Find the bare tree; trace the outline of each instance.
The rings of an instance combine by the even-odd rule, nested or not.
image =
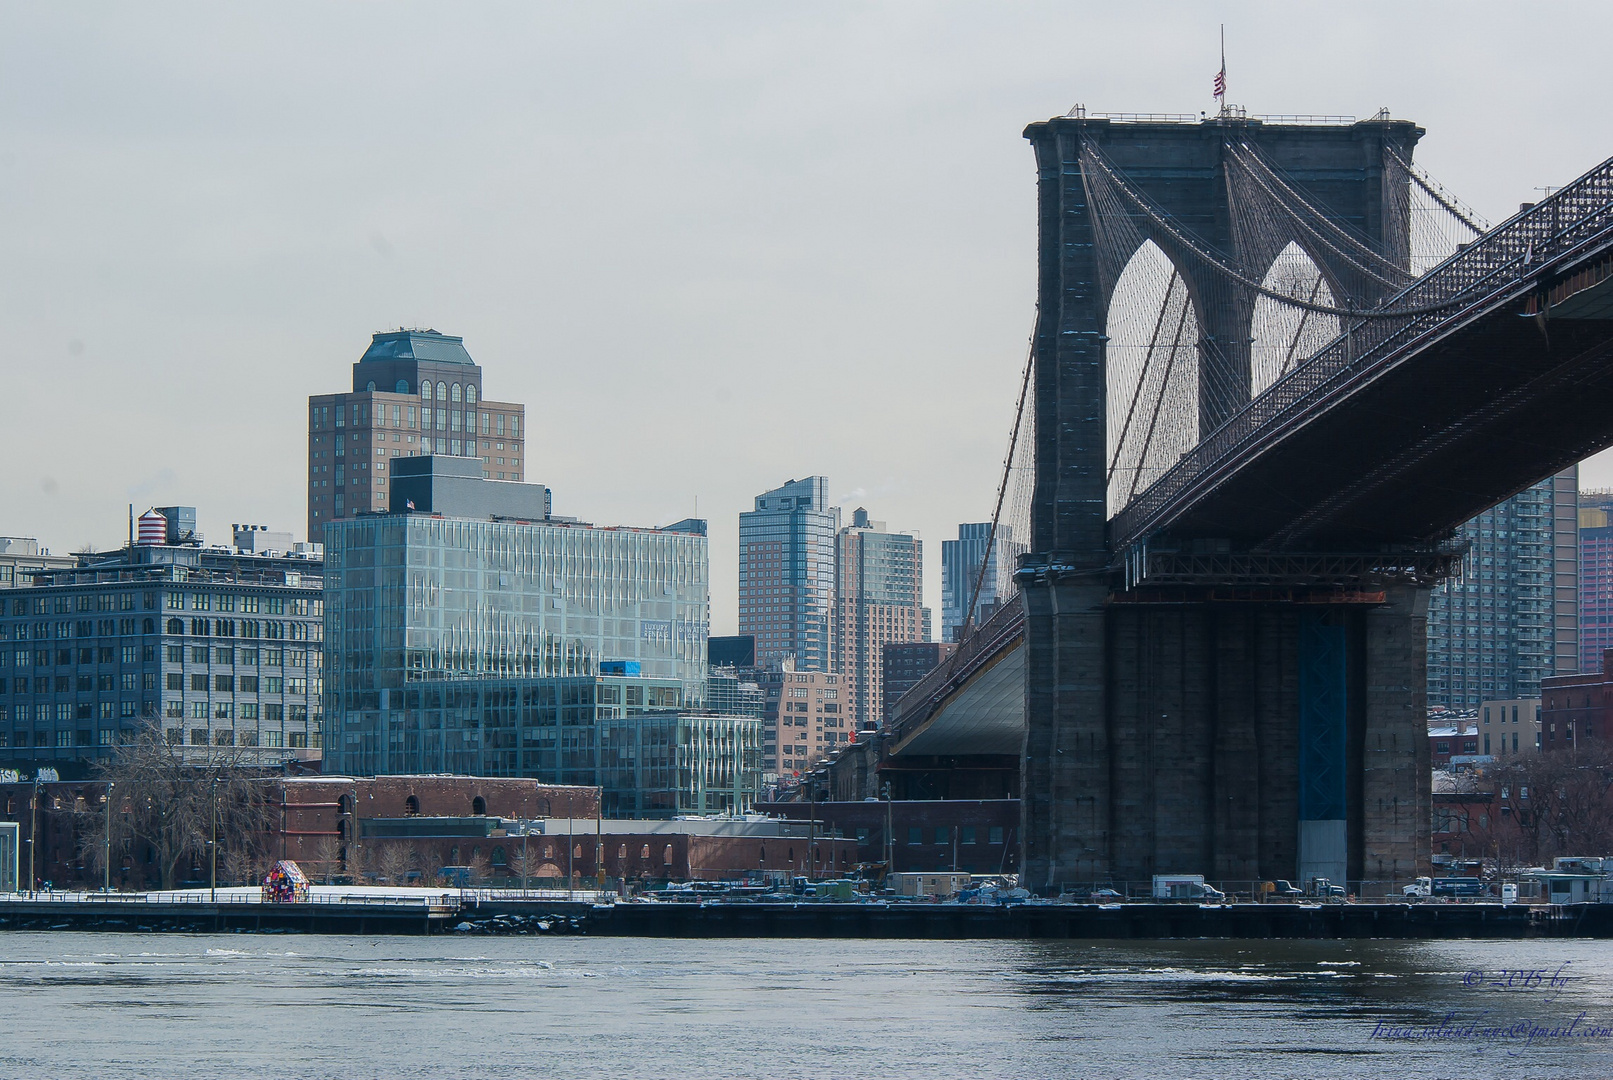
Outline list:
[[[441,884],[442,870],[446,864],[439,849],[434,844],[410,849],[414,864],[420,875],[420,884],[428,886],[436,886]]]
[[[487,855],[479,852],[470,857],[466,865],[470,884],[474,886],[481,886],[488,883],[492,875],[492,865]]]
[[[316,873],[322,883],[327,885],[331,884],[333,879],[341,870],[342,845],[336,836],[322,836],[315,842],[311,853],[312,861],[318,868]]]
[[[113,832],[142,840],[153,849],[162,888],[172,888],[181,866],[207,865],[210,840],[244,851],[260,852],[265,845],[271,818],[267,800],[268,786],[235,747],[187,746],[166,743],[159,729],[150,724],[95,769],[96,780],[114,785],[111,790]],[[105,805],[85,806],[79,816],[80,850],[88,866],[100,871],[106,838]],[[221,866],[227,862],[224,850],[219,851]]]
[[[374,868],[390,885],[400,885],[406,882],[413,862],[412,853],[406,845],[399,843],[377,843],[373,840],[366,846],[371,853]]]
[[[1556,856],[1600,854],[1613,849],[1613,752],[1603,744],[1592,744],[1515,757],[1494,772],[1493,779],[1502,794],[1500,805],[1508,810],[1525,850],[1519,854],[1541,864]]]

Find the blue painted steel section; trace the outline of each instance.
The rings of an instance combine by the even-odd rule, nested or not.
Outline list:
[[[1298,650],[1299,677],[1298,692],[1299,718],[1299,818],[1312,821],[1345,819],[1346,794],[1346,639],[1344,626],[1329,624],[1322,610],[1301,611]]]

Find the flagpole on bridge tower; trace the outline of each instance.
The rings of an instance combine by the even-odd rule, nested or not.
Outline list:
[[[1220,27],[1220,67],[1214,82],[1215,96],[1219,105],[1219,114],[1225,116],[1227,112],[1226,95],[1225,31],[1223,23]]]

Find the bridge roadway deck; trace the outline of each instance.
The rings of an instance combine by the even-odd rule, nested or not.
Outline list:
[[[1433,540],[1513,493],[1613,444],[1606,406],[1613,380],[1613,306],[1605,295],[1613,259],[1613,163],[1608,161],[1536,208],[1494,230],[1407,289],[1398,302],[1414,305],[1456,290],[1460,299],[1449,309],[1361,323],[1219,427],[1109,523],[1111,551],[1161,531],[1185,538],[1222,538],[1273,550],[1323,550]]]

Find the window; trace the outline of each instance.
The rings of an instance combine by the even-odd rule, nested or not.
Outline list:
[[[963,826],[960,830],[960,843],[965,844],[972,845],[976,843],[976,826]]]
[[[192,729],[190,733],[190,744],[204,746],[208,744],[208,731],[204,728]]]
[[[234,688],[234,677],[230,675],[216,675],[214,679],[214,690],[221,692],[233,692]]]
[[[989,828],[988,838],[988,842],[992,844],[1002,844],[1004,841],[1004,827],[1000,826],[993,826]]]
[[[240,690],[245,693],[255,693],[258,689],[258,676],[240,676]]]
[[[207,674],[192,674],[191,679],[191,690],[199,692],[206,692],[208,688],[208,683]]]
[[[907,843],[910,845],[923,845],[923,829],[920,827],[910,827],[907,832]]]

